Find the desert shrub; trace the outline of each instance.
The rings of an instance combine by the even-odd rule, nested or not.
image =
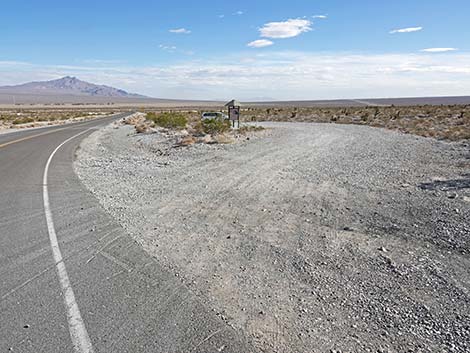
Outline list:
[[[366,110],[366,112],[363,112],[360,116],[361,121],[364,122],[368,122],[369,118],[369,114]]]
[[[65,114],[58,117],[59,120],[66,120],[77,117],[79,115],[75,114],[73,114],[69,115]]]
[[[12,124],[16,125],[20,124],[24,124],[33,122],[36,121],[32,118],[28,117],[20,117],[22,118],[18,118],[14,120],[13,120]]]
[[[202,120],[202,127],[204,132],[208,134],[218,134],[226,132],[230,130],[230,121],[227,120],[213,119]]]
[[[146,114],[146,119],[150,121],[153,121],[157,118],[157,114],[153,112],[150,112]]]
[[[173,129],[182,129],[186,127],[188,120],[186,116],[180,113],[172,112],[165,112],[158,114],[152,113],[148,113],[146,117],[148,120],[153,121],[156,125],[164,128]]]
[[[192,134],[197,135],[202,135],[205,133],[203,123],[200,119],[199,117],[197,120],[193,120],[191,124],[191,128],[190,130]]]

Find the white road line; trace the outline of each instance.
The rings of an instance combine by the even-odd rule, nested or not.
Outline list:
[[[93,347],[84,323],[67,273],[66,268],[58,242],[49,201],[48,186],[48,173],[50,164],[54,156],[61,147],[71,140],[89,131],[94,128],[90,128],[71,137],[60,144],[50,155],[45,167],[43,178],[43,197],[45,214],[52,251],[64,299],[64,303],[66,307],[69,330],[75,353],[93,353]]]

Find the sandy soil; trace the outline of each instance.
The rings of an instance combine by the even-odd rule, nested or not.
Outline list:
[[[175,149],[160,134],[136,135],[130,127],[117,125],[98,131],[82,143],[75,166],[77,173],[102,204],[150,254],[171,270],[229,324],[243,332],[261,352],[469,352],[470,345],[470,154],[468,145],[447,143],[368,127],[324,124],[267,123],[270,134],[241,144],[220,146],[197,145]]]

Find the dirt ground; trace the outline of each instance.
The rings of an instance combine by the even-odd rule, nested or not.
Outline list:
[[[230,325],[244,333],[260,352],[470,352],[470,149],[466,143],[449,143],[363,126],[303,123],[262,123],[268,129],[261,137],[231,145],[195,145],[176,149],[159,134],[136,135],[131,127],[116,124],[94,133],[81,144],[75,165],[77,173],[102,204],[144,248],[185,283]]]

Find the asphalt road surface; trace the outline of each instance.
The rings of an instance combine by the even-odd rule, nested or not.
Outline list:
[[[0,137],[0,352],[162,352],[250,352],[243,336],[230,327],[193,294],[175,275],[167,271],[153,258],[146,254],[100,206],[94,197],[82,185],[74,173],[72,165],[75,151],[81,140],[100,127],[127,115],[122,114],[96,120],[62,126],[11,133]]]

